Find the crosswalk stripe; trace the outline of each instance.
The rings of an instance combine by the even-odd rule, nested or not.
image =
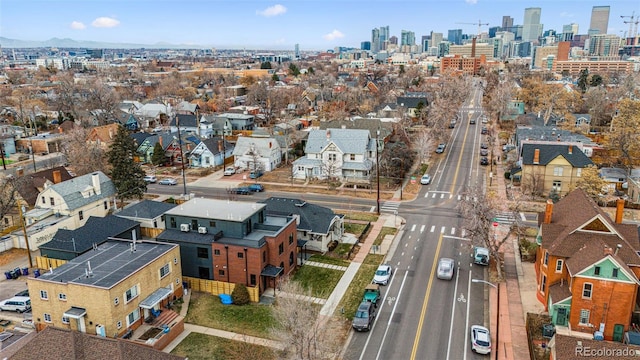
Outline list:
[[[426,226],[424,225],[422,225],[420,229],[421,234],[423,232],[424,232]]]
[[[430,229],[430,232],[434,232],[435,227],[433,224]]]

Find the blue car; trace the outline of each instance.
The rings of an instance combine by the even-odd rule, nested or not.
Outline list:
[[[262,171],[252,171],[249,176],[251,179],[255,179],[261,177],[263,175]]]
[[[252,184],[248,186],[249,190],[253,192],[260,192],[264,191],[264,189],[263,185],[259,184]]]
[[[249,195],[253,192],[248,188],[250,187],[236,187],[238,188],[234,188],[229,191],[230,193],[242,195]]]

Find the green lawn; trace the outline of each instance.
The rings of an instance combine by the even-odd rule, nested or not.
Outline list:
[[[258,337],[269,338],[273,338],[270,334],[270,330],[276,325],[272,315],[271,307],[263,305],[252,303],[243,306],[233,305],[223,305],[220,301],[219,297],[204,293],[194,292],[191,297],[189,308],[185,321],[186,322],[208,327],[215,328]]]
[[[302,266],[295,274],[293,277],[293,281],[299,282],[304,289],[311,292],[311,296],[325,299],[328,298],[331,293],[342,276],[344,272],[342,271],[318,267],[312,266]]]
[[[309,258],[309,261],[311,261],[328,264],[347,267],[350,263],[349,261],[332,257],[323,255],[316,254]]]
[[[13,160],[5,159],[4,160],[4,164],[7,165],[14,163],[14,161]],[[2,159],[0,159],[0,165],[2,165]]]
[[[347,213],[342,213],[345,215],[344,218],[346,220],[357,220],[373,222],[377,221],[378,217],[378,215],[369,213],[351,212]]]
[[[373,244],[374,245],[380,245],[382,241],[386,235],[394,235],[397,231],[397,229],[392,227],[382,227],[381,231],[378,236],[375,240]]]
[[[365,286],[371,282],[375,272],[384,257],[381,255],[369,254],[355,275],[336,310],[334,315],[343,317],[346,319],[351,320],[355,314],[358,306],[362,300]],[[342,313],[342,309],[344,309],[344,313]]]
[[[340,243],[332,252],[341,258],[346,258],[346,256],[354,245],[353,244],[345,243]]]
[[[345,222],[344,224],[344,228],[345,232],[354,234],[357,238],[358,237],[362,234],[365,229],[366,225],[365,224],[361,224],[349,223]]]
[[[180,356],[187,357],[191,360],[209,360],[211,359],[220,360],[250,359],[255,360],[274,360],[278,359],[277,350],[262,346],[198,333],[191,333],[170,353]]]

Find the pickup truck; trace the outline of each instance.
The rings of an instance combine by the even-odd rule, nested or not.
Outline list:
[[[474,247],[473,258],[473,263],[481,265],[485,265],[485,266],[489,264],[489,251],[488,249],[483,247],[476,246]]]
[[[365,288],[364,296],[362,301],[370,302],[377,306],[378,301],[381,297],[379,285],[375,284],[368,284]]]

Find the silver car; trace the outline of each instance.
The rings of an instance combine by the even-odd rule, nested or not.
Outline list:
[[[449,258],[441,258],[438,263],[437,276],[438,279],[450,280],[452,279],[454,274],[455,262],[453,259]]]

